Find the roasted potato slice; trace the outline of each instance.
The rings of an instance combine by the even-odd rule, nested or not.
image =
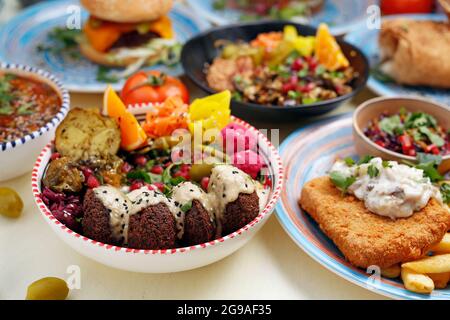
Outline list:
[[[73,161],[86,160],[94,158],[106,158],[117,153],[119,149],[121,140],[120,131],[117,124],[114,119],[101,116],[97,110],[93,109],[87,109],[75,108],[70,111],[65,119],[58,127],[56,131],[56,135],[55,144],[57,152]]]

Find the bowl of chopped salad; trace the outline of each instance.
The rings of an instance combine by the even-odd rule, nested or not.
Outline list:
[[[264,117],[272,119],[293,119],[291,115],[317,115],[329,112],[356,94],[365,85],[368,75],[368,61],[360,50],[345,42],[334,38],[325,24],[321,24],[317,29],[304,25],[280,21],[267,22],[246,23],[212,29],[193,38],[184,45],[181,60],[186,74],[197,86],[210,93],[228,90],[232,92],[233,104],[233,113],[243,118]]]
[[[426,159],[440,162],[439,172],[447,172],[450,168],[450,110],[448,106],[417,97],[381,97],[369,100],[358,107],[353,116],[353,133],[356,151],[360,154],[370,154],[391,160],[410,163],[418,161],[423,163]]]
[[[150,273],[178,272],[204,266],[224,258],[246,244],[268,220],[282,189],[283,179],[282,163],[275,148],[262,133],[248,124],[230,115],[230,91],[194,100],[189,106],[179,97],[170,97],[162,103],[127,108],[110,86],[105,92],[103,110],[73,108],[57,128],[54,141],[45,147],[36,161],[32,176],[32,189],[35,200],[44,218],[59,238],[81,254],[108,266],[130,271]]]

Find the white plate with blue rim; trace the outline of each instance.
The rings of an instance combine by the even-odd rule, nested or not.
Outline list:
[[[450,105],[450,90],[441,89],[421,86],[405,86],[391,81],[387,81],[373,75],[373,72],[369,78],[367,85],[371,90],[377,94],[384,96],[400,96],[412,95],[419,96],[434,100],[443,104]],[[365,25],[361,25],[350,33],[346,35],[345,40],[361,49],[369,60],[370,66],[373,70],[380,62],[378,39],[380,30],[374,29],[368,29]],[[408,19],[423,20],[443,21],[447,19],[445,15],[435,14],[421,14],[411,15],[396,15],[385,17],[382,20],[404,18]]]
[[[377,0],[324,0],[323,6],[320,11],[310,17],[302,18],[300,22],[305,24],[309,24],[316,27],[323,22],[328,24],[333,35],[341,35],[347,33],[362,22],[366,20],[368,7],[377,3]],[[196,11],[212,22],[219,25],[224,25],[232,23],[236,23],[245,19],[245,13],[239,10],[226,8],[224,9],[217,9],[216,2],[222,0],[187,0],[187,3]]]
[[[376,268],[365,270],[352,266],[329,238],[322,231],[317,223],[297,204],[303,185],[314,178],[326,175],[336,158],[343,158],[350,157],[358,159],[354,145],[352,133],[352,113],[345,114],[329,118],[297,130],[289,135],[282,143],[279,150],[285,171],[285,184],[276,207],[276,215],[280,223],[293,241],[311,257],[332,272],[345,279],[364,288],[379,294],[396,299],[403,299],[424,300],[435,299],[450,300],[450,288],[434,290],[431,294],[419,294],[406,290],[400,279],[390,279],[378,276]]]
[[[48,50],[44,51],[37,49],[41,47],[49,47],[53,43],[48,38],[48,34],[56,27],[64,27],[73,12],[68,9],[72,6],[80,6],[79,1],[75,0],[54,0],[43,2],[27,8],[0,28],[0,61],[28,65],[47,70],[59,78],[70,91],[81,92],[100,92],[104,91],[108,83],[97,80],[98,66],[77,54],[66,52],[53,52]],[[187,7],[177,3],[169,14],[173,25],[177,41],[183,43],[197,33],[209,27],[209,23],[201,19],[197,19]],[[146,70],[157,69],[174,76],[180,76],[183,72],[179,63],[172,67],[157,65],[145,68]],[[112,84],[114,90],[120,90],[123,85],[123,80]],[[82,21],[88,18],[88,13],[82,9],[81,14]]]

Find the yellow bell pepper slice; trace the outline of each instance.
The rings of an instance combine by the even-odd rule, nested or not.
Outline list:
[[[287,42],[291,43],[294,49],[303,56],[310,56],[313,54],[315,46],[315,36],[303,36],[299,35],[296,28],[292,25],[288,25],[284,27],[283,36],[283,40]]]
[[[231,111],[230,112],[231,92],[227,90],[204,98],[194,100],[189,109],[189,123],[188,125],[191,133],[194,133],[194,128],[205,130],[216,128],[220,130],[226,126],[229,123]]]

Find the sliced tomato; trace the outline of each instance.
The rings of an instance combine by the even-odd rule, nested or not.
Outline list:
[[[388,15],[393,14],[416,13],[428,13],[432,12],[434,5],[434,0],[381,0],[381,7],[382,13]]]

